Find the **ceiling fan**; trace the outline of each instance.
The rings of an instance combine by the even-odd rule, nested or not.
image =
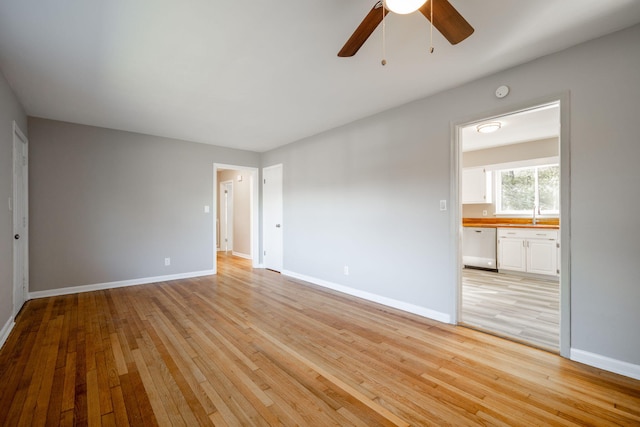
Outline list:
[[[397,13],[409,13],[418,9],[429,21],[433,15],[433,26],[452,44],[456,44],[462,41],[471,35],[475,30],[456,9],[446,0],[429,0],[425,2],[418,0],[416,5],[410,12],[395,9],[391,4],[392,0],[376,1],[376,3],[357,28],[338,54],[339,57],[350,57],[356,54],[368,38],[382,21],[384,16],[391,10]]]

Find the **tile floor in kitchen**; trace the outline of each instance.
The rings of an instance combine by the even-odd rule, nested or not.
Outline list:
[[[461,319],[464,325],[474,327],[523,342],[555,352],[559,352],[559,279],[548,279],[524,277],[519,275],[501,273],[465,268],[462,273],[463,279],[463,299]]]

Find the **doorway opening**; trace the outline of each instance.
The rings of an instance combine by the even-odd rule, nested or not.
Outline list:
[[[213,196],[215,207],[213,213],[213,255],[214,273],[218,271],[219,252],[228,255],[221,260],[236,257],[250,260],[253,268],[259,268],[259,256],[257,231],[259,227],[258,200],[258,168],[215,163],[214,168]]]
[[[562,260],[567,251],[560,243],[569,234],[562,231],[568,224],[568,173],[568,138],[564,142],[562,128],[566,121],[562,116],[561,100],[556,99],[456,125],[456,157],[459,243],[457,317],[458,324],[566,355],[568,351],[568,272],[562,271],[569,265]]]

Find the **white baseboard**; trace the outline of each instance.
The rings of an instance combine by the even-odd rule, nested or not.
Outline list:
[[[251,255],[238,252],[234,251],[232,251],[232,255],[235,256],[240,257],[242,258],[251,260],[252,259]]]
[[[598,368],[632,378],[640,380],[640,365],[633,364],[582,350],[572,348],[570,351],[570,359],[582,363]]]
[[[29,299],[34,299],[55,296],[79,293],[130,286],[154,283],[166,281],[177,280],[210,275],[215,274],[215,270],[207,270],[203,271],[193,272],[161,276],[143,278],[128,280],[78,286],[55,289],[43,291],[29,292]]]
[[[451,316],[447,314],[383,296],[337,284],[320,279],[296,273],[291,271],[283,270],[281,274],[287,276],[314,284],[340,292],[404,311],[444,323],[451,323]]]
[[[0,347],[1,349],[9,336],[10,333],[15,325],[14,318],[12,315],[7,321],[0,331]]]

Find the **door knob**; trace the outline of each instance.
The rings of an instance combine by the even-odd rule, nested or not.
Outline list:
[[[15,234],[14,237],[15,240],[17,240],[21,237],[20,236],[19,234]]]
[[[276,224],[276,226],[275,224],[276,228],[280,228],[281,226],[281,224]]]

